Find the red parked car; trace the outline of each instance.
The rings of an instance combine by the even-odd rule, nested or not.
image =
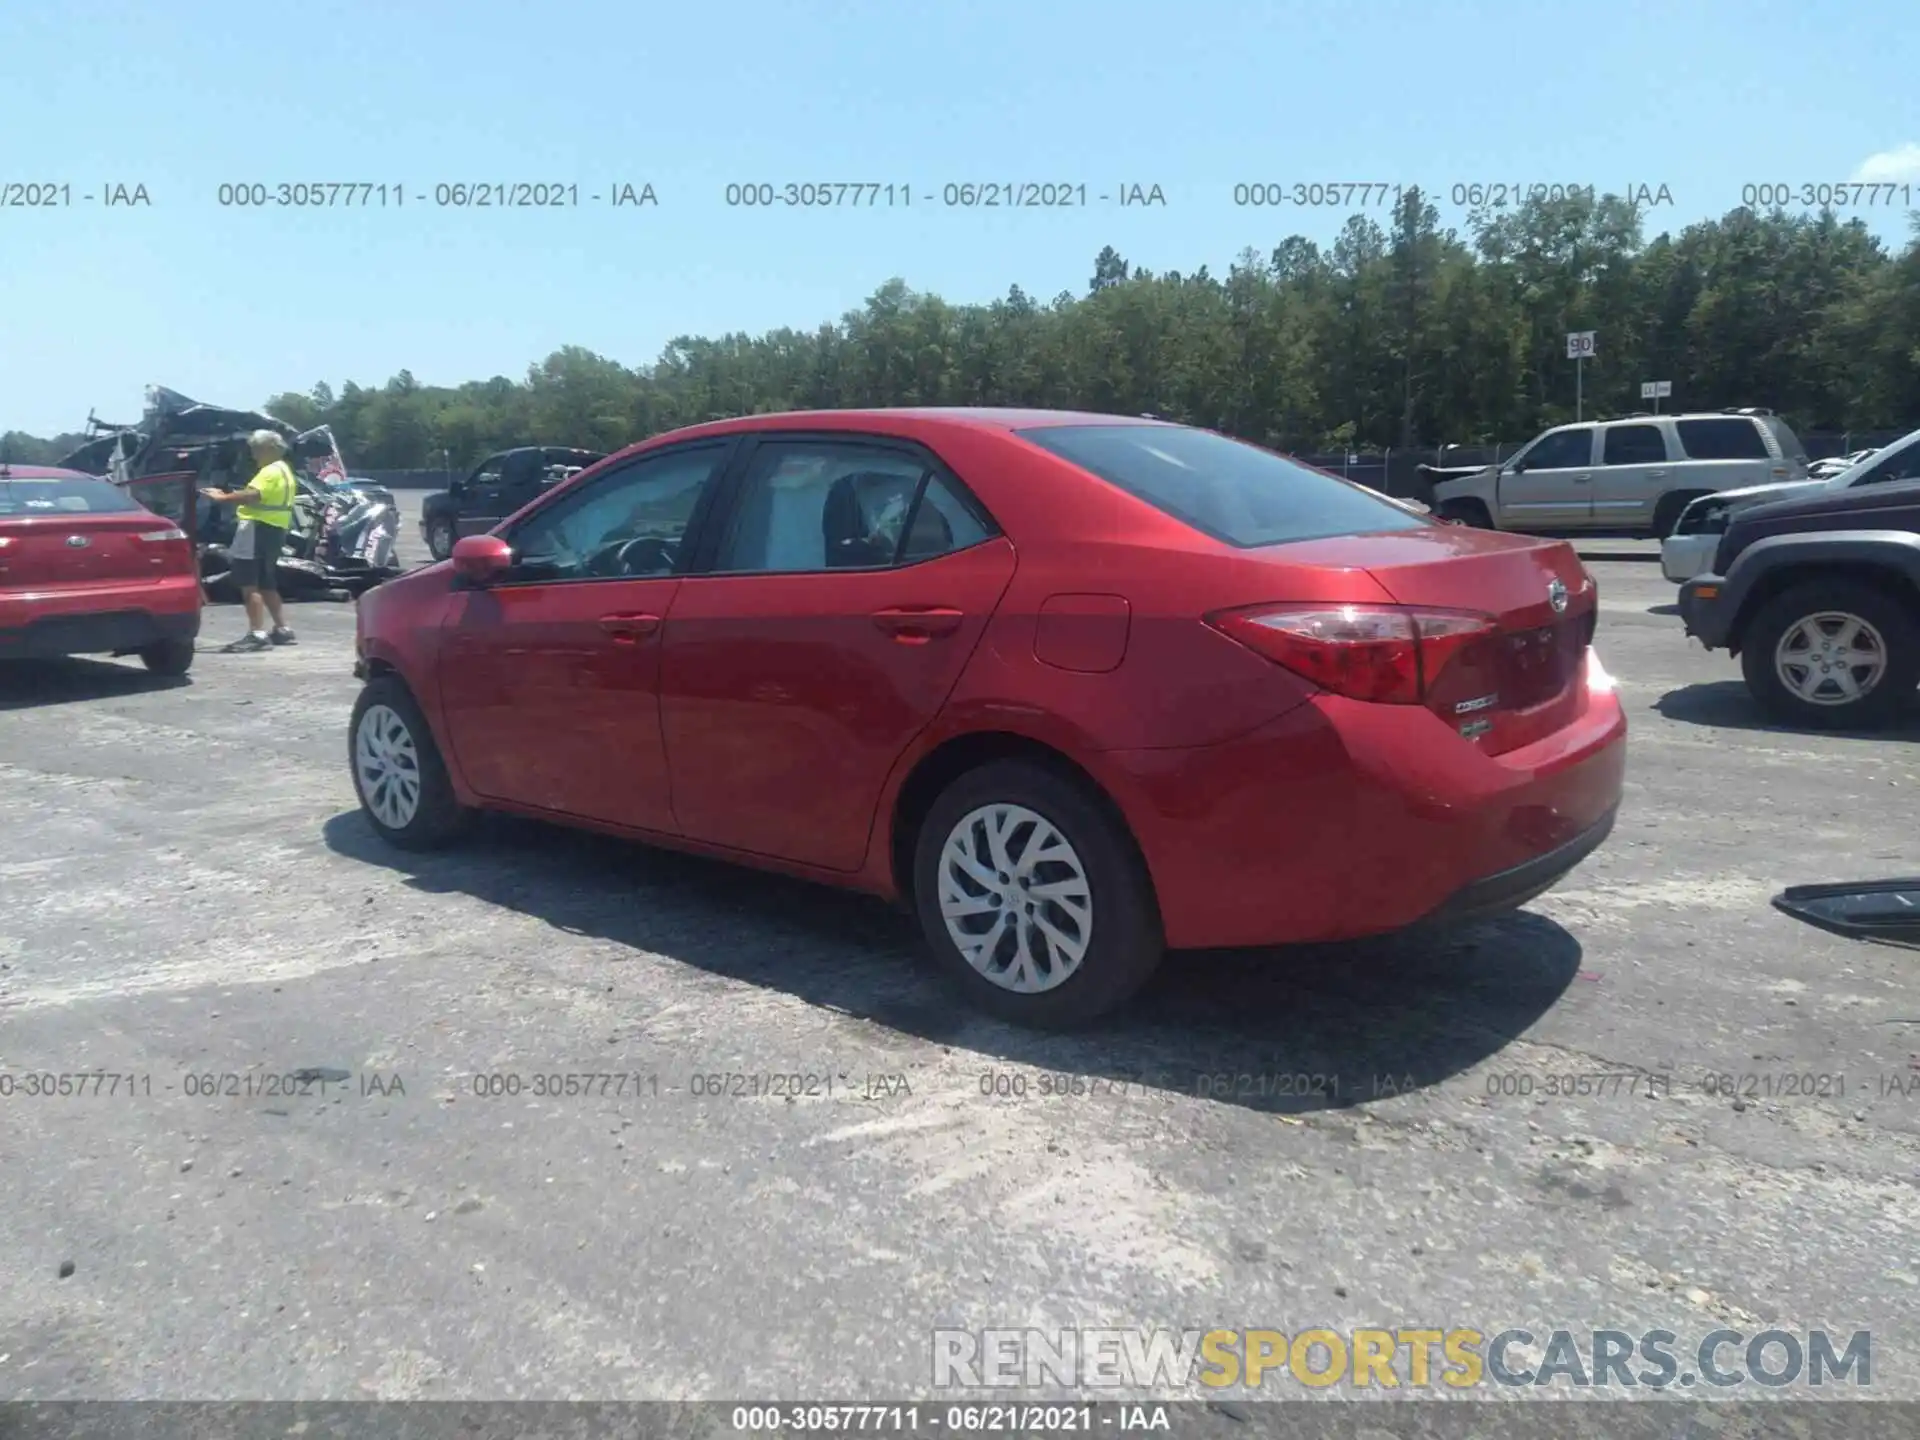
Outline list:
[[[0,464],[0,660],[86,654],[138,655],[150,671],[171,677],[185,674],[191,666],[201,619],[202,594],[195,551],[184,530],[141,506],[108,480],[56,468]]]
[[[375,830],[405,848],[444,843],[481,808],[563,821],[870,891],[912,905],[935,955],[985,1009],[1023,1024],[1072,1025],[1105,1013],[1140,988],[1167,949],[1327,940],[1512,909],[1550,887],[1606,838],[1622,792],[1626,723],[1611,682],[1590,649],[1598,606],[1594,584],[1568,543],[1444,525],[1342,480],[1214,433],[1157,421],[1046,411],[918,409],[759,415],[673,431],[605,459],[435,565],[361,597],[356,672],[366,683],[349,725],[353,780]]]

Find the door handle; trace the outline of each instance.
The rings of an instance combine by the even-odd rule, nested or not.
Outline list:
[[[644,613],[607,614],[599,619],[599,625],[602,631],[613,637],[615,643],[632,644],[657,632],[662,622],[661,617]]]
[[[1572,478],[1575,483],[1586,483],[1591,481],[1592,477],[1591,472],[1576,474]]]
[[[1666,478],[1669,472],[1665,469],[1656,469],[1648,472],[1651,478]]]
[[[873,613],[872,619],[878,628],[902,644],[922,644],[934,638],[948,636],[959,629],[965,618],[963,611],[946,607],[902,608],[884,609]]]

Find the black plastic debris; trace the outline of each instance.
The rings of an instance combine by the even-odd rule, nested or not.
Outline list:
[[[1920,950],[1920,876],[1872,881],[1858,881],[1789,887],[1773,899],[1774,908],[1817,928],[1849,938]]]

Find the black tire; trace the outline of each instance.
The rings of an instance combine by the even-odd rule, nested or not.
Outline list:
[[[934,803],[915,837],[914,904],[925,938],[937,962],[977,1007],[1007,1022],[1039,1029],[1069,1029],[1091,1023],[1129,1001],[1153,974],[1166,949],[1150,879],[1130,835],[1102,800],[1068,777],[1026,760],[995,761],[958,777]],[[978,808],[995,804],[1020,805],[1054,826],[1080,861],[1089,897],[1090,927],[1087,946],[1078,966],[1054,988],[1019,994],[985,977],[965,958],[942,917],[939,888],[942,853],[956,826]],[[1031,829],[1012,832],[1014,842],[1031,837]]]
[[[349,726],[348,757],[355,790],[368,823],[384,839],[399,848],[414,851],[437,849],[457,839],[476,818],[475,812],[458,802],[430,726],[402,680],[387,674],[368,680],[355,704]],[[384,707],[403,727],[412,746],[418,779],[417,800],[410,816],[398,825],[382,819],[370,801],[359,761],[358,746],[363,720],[377,707]]]
[[[1766,602],[1745,628],[1741,638],[1743,675],[1751,695],[1770,716],[1790,725],[1823,729],[1872,729],[1891,722],[1920,682],[1920,621],[1914,606],[1871,586],[1841,578],[1822,578],[1796,585]],[[1782,640],[1802,622],[1823,612],[1855,617],[1877,630],[1885,663],[1876,683],[1856,700],[1841,704],[1818,704],[1795,694],[1782,677],[1775,657]]]
[[[1671,536],[1683,510],[1694,501],[1711,492],[1686,491],[1669,493],[1663,496],[1657,504],[1651,522],[1651,538],[1663,541]]]
[[[426,543],[430,554],[436,562],[450,558],[455,541],[455,527],[452,519],[445,517],[434,517],[427,520]]]
[[[1451,521],[1477,528],[1494,529],[1490,513],[1485,503],[1477,499],[1456,499],[1443,502],[1434,513],[1444,521]]]
[[[139,657],[147,670],[156,675],[170,677],[184,676],[191,668],[195,654],[193,641],[167,640],[149,645],[138,652]]]

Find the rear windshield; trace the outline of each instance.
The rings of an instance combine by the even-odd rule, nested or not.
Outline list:
[[[1762,417],[1761,423],[1773,437],[1780,448],[1783,456],[1790,459],[1799,458],[1806,458],[1807,452],[1790,426],[1777,417]]]
[[[1417,529],[1431,522],[1355,486],[1262,449],[1203,430],[1159,425],[1057,426],[1018,431],[1023,438],[1114,485],[1206,535],[1236,547],[1254,547],[1343,535]]]
[[[1747,417],[1723,418],[1676,421],[1676,429],[1687,456],[1695,460],[1771,459],[1754,420]]]
[[[71,513],[126,513],[143,508],[107,481],[80,477],[58,478],[0,477],[0,516]]]

